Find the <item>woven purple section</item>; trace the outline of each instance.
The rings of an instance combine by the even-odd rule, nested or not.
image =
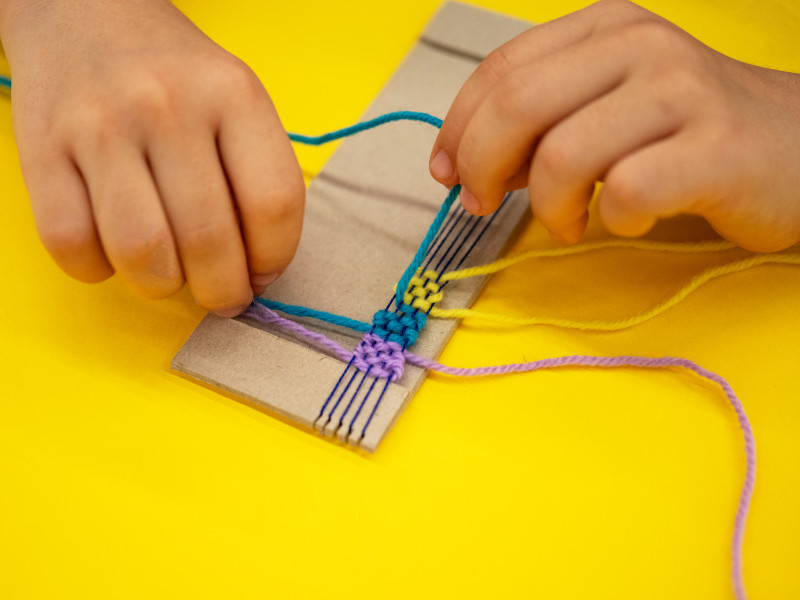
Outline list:
[[[388,341],[373,333],[366,333],[363,338],[362,343],[357,346],[353,353],[354,357],[353,364],[360,370],[367,372],[371,375],[391,381],[398,381],[403,374],[405,362],[405,358],[402,345],[393,341]]]

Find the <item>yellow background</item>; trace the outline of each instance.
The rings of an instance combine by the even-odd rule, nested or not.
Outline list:
[[[114,280],[94,287],[75,283],[58,271],[37,241],[15,155],[8,102],[0,102],[0,177],[2,182],[0,340],[0,598],[185,598],[527,597],[536,598],[731,598],[728,551],[735,505],[744,471],[742,439],[733,415],[717,388],[678,371],[572,369],[474,381],[431,376],[377,453],[372,457],[345,450],[170,373],[170,359],[203,316],[186,293],[162,302],[139,301]],[[728,378],[752,417],[760,454],[757,486],[744,551],[746,579],[752,598],[800,598],[800,381],[800,273],[795,267],[767,266],[712,282],[666,314],[631,330],[605,335],[536,327],[518,331],[463,326],[442,357],[450,365],[493,364],[574,353],[685,355]],[[436,0],[290,2],[185,0],[178,3],[213,38],[248,62],[267,84],[288,129],[309,134],[353,123],[385,82],[439,4]],[[590,317],[622,317],[649,307],[703,268],[734,256],[673,256],[632,251],[607,251],[593,255],[536,262],[494,278],[476,308],[514,313]],[[717,48],[742,60],[799,71],[800,9],[795,1],[654,0],[643,3]],[[546,21],[587,4],[579,1],[506,1],[477,3],[535,21]],[[298,149],[304,170],[317,172],[331,149]],[[547,243],[534,224],[514,250]],[[691,235],[707,235],[705,228],[691,224]]]

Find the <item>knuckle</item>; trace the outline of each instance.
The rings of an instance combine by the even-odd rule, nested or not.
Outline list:
[[[653,95],[651,102],[651,109],[654,115],[660,122],[673,123],[677,123],[685,114],[687,110],[687,100],[685,96],[678,95],[668,89],[663,93],[657,93]]]
[[[283,223],[297,219],[303,210],[305,187],[301,180],[286,183],[278,189],[272,189],[266,196],[265,200],[258,205],[257,212],[257,220],[265,224]]]
[[[545,136],[541,142],[534,156],[534,167],[537,171],[550,179],[562,180],[569,177],[569,173],[574,173],[581,156],[580,147],[575,145],[562,136]]]
[[[480,75],[494,81],[501,80],[505,73],[512,69],[512,62],[507,46],[501,45],[489,53],[486,57],[479,65],[477,69]]]
[[[660,103],[666,106],[675,106],[679,101],[687,106],[702,107],[715,92],[714,82],[703,71],[687,62],[680,64],[674,64],[663,69],[658,75],[659,97]]]
[[[122,105],[127,114],[159,123],[169,119],[174,112],[172,93],[169,85],[163,79],[151,73],[137,78],[137,85],[125,85],[122,92]]]
[[[132,283],[135,289],[143,296],[150,299],[160,299],[168,297],[179,291],[184,282],[183,274],[175,259],[174,250],[171,235],[168,230],[155,231],[146,235],[133,235],[119,236],[108,242],[109,256],[118,267],[123,276]]]
[[[494,90],[490,99],[499,120],[515,121],[524,118],[526,113],[525,108],[529,103],[531,97],[530,80],[519,73],[513,71],[504,77]]]
[[[641,7],[628,0],[600,0],[591,6],[603,11],[620,11],[641,10]]]
[[[636,206],[641,204],[648,191],[648,183],[641,175],[629,169],[613,169],[608,175],[604,183],[603,192],[604,197],[611,201],[614,205],[622,209],[626,209],[633,210]]]
[[[205,220],[188,229],[179,235],[181,252],[191,256],[201,261],[204,257],[214,256],[223,251],[229,243],[229,237],[223,229],[211,221]]]
[[[626,24],[614,33],[627,47],[654,54],[668,56],[672,56],[685,44],[685,38],[675,26],[659,18],[645,18]]]
[[[127,76],[124,82],[110,82],[106,89],[87,89],[78,94],[72,101],[68,110],[63,111],[64,119],[63,128],[68,131],[72,139],[79,138],[85,139],[102,149],[109,142],[131,131],[135,123],[150,123],[157,127],[162,127],[170,123],[176,114],[175,86],[170,84],[167,79],[154,72],[146,71]]]
[[[719,119],[705,128],[705,137],[704,142],[708,156],[718,164],[733,167],[727,180],[738,183],[742,177],[752,177],[759,171],[767,173],[773,171],[769,164],[770,158],[764,155],[755,156],[749,151],[752,146],[751,141],[743,130],[741,124],[737,121],[735,116],[729,119],[719,114]]]
[[[73,132],[72,138],[84,139],[102,148],[119,135],[121,126],[120,111],[102,95],[89,93],[83,94],[80,99],[76,100],[73,107],[65,112],[68,117],[68,123],[64,125]]]
[[[232,55],[224,55],[215,61],[209,69],[207,81],[211,84],[213,93],[217,94],[220,88],[226,89],[235,96],[253,96],[265,93],[265,89],[257,76],[247,64]]]
[[[113,241],[107,242],[113,254],[119,261],[127,266],[129,270],[136,271],[150,270],[151,265],[159,258],[159,254],[163,252],[163,248],[168,247],[171,241],[166,233],[155,232],[150,234],[138,235],[133,234],[117,236]]]

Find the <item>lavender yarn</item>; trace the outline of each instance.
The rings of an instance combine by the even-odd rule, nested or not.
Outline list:
[[[289,331],[347,363],[352,360],[356,367],[380,378],[396,381],[403,373],[403,357],[411,365],[452,376],[471,377],[531,372],[543,369],[567,367],[589,367],[612,368],[632,367],[641,368],[683,368],[719,385],[725,394],[736,415],[744,438],[746,462],[745,478],[741,490],[735,517],[731,546],[732,563],[731,574],[735,595],[738,600],[746,599],[742,567],[742,549],[747,517],[755,484],[756,464],[756,451],[753,430],[742,403],[724,378],[686,358],[672,357],[615,356],[611,357],[580,355],[573,355],[505,365],[465,368],[448,366],[405,350],[396,342],[388,342],[373,334],[367,333],[354,352],[349,351],[323,334],[311,331],[299,324],[283,317],[263,306],[253,303],[243,315],[265,324],[271,324]]]

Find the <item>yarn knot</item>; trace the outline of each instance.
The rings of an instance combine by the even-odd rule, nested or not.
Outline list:
[[[399,344],[404,348],[410,347],[415,343],[420,332],[427,322],[427,314],[435,303],[442,299],[442,294],[439,285],[436,280],[440,277],[437,272],[429,270],[422,274],[418,273],[411,279],[408,287],[396,311],[384,310],[378,311],[373,318],[373,333],[384,340]]]
[[[435,303],[440,301],[443,296],[438,281],[439,275],[436,271],[428,270],[423,275],[417,274],[411,278],[409,285],[404,295],[403,302],[420,311],[427,313]]]
[[[403,347],[409,347],[414,344],[420,331],[424,326],[427,320],[427,315],[402,302],[397,312],[386,310],[377,311],[373,318],[373,333],[384,340],[396,343]]]
[[[388,341],[373,333],[367,333],[354,352],[354,364],[358,369],[376,377],[396,381],[402,377],[404,369],[405,359],[402,345],[393,341]]]

